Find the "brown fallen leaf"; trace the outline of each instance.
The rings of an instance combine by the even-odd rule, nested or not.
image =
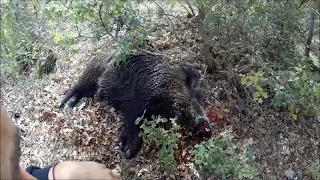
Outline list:
[[[43,113],[42,111],[41,119],[46,120],[52,120],[53,116],[52,110],[48,108],[44,109]]]
[[[33,137],[35,137],[39,134],[35,131],[31,131],[30,135]]]
[[[66,119],[59,118],[55,120],[55,122],[58,126],[62,126],[64,124],[65,120]]]
[[[85,143],[84,143],[87,147],[90,143],[91,142],[96,141],[96,138],[94,137],[88,137]]]

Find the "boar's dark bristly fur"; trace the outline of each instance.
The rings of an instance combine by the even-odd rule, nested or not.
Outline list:
[[[69,107],[74,107],[82,97],[94,97],[98,89],[98,80],[105,70],[108,65],[109,64],[105,61],[98,59],[93,59],[87,66],[83,73],[82,74],[79,78],[76,84],[64,97],[59,106],[59,109],[63,107],[66,102]]]
[[[135,125],[136,119],[144,114],[144,118],[151,119],[151,115],[167,118],[177,118],[177,123],[189,130],[196,133],[202,132],[206,136],[210,137],[212,132],[204,127],[202,123],[207,123],[211,127],[204,110],[203,105],[203,93],[200,86],[200,74],[192,65],[185,65],[181,67],[173,67],[165,62],[161,56],[147,55],[129,55],[126,59],[118,64],[114,64],[108,67],[101,77],[99,83],[99,88],[97,92],[97,100],[106,102],[122,113],[124,118],[124,125],[130,133],[120,135],[119,140],[123,149],[128,159],[133,157],[140,151],[142,144],[142,140],[138,135],[139,131],[139,126]]]

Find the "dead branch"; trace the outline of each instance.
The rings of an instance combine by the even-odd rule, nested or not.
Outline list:
[[[103,3],[105,2],[103,1],[102,1],[99,6],[99,8],[98,12],[100,21],[102,26],[105,30],[106,34],[108,34],[111,38],[117,42],[118,42],[117,38],[110,33],[108,29],[106,24],[104,22],[102,18],[102,13],[101,12]]]
[[[190,4],[189,0],[185,0],[185,1],[187,4],[192,13],[193,16],[196,16],[194,9],[193,9],[191,4]]]
[[[188,8],[184,6],[182,2],[179,0],[178,1],[178,3],[190,14],[194,15],[195,16],[193,11],[190,13]],[[190,10],[191,10],[191,9],[190,8]]]
[[[171,59],[168,57],[164,54],[160,54],[151,52],[147,50],[141,48],[137,48],[137,49],[146,53],[149,54],[157,56],[163,56],[168,59]]]

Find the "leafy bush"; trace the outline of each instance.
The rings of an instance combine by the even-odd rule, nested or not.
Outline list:
[[[265,92],[261,86],[261,84],[263,84],[265,80],[264,76],[263,78],[264,72],[260,70],[260,71],[248,73],[245,75],[241,75],[241,84],[248,86],[252,86],[255,88],[255,92],[253,94],[253,100],[259,102],[257,103],[262,103],[263,101],[263,99],[267,99],[268,97],[267,92]]]
[[[298,118],[298,114],[305,115],[319,115],[320,103],[320,75],[316,72],[310,71],[310,67],[306,65],[301,66],[297,66],[286,71],[276,71],[270,68],[266,68],[267,67],[265,64],[265,68],[259,70],[255,73],[254,71],[245,75],[241,75],[242,77],[241,83],[247,85],[245,86],[255,88],[252,92],[254,100],[262,103],[264,99],[269,99],[271,102],[271,104],[265,104],[267,108],[276,109],[283,108],[288,110],[291,117],[296,120]],[[271,96],[268,96],[267,93],[272,94]]]
[[[239,179],[256,179],[258,175],[258,169],[252,165],[253,160],[253,156],[246,150],[243,151],[244,157],[237,156],[237,153],[235,149],[235,144],[231,143],[229,139],[224,138],[220,140],[216,140],[212,138],[207,141],[208,142],[203,142],[195,146],[195,148],[193,152],[193,156],[192,160],[200,169],[208,172],[213,173],[219,176],[223,179],[228,179],[233,177],[237,177]]]
[[[306,33],[308,29],[309,15],[312,9],[312,2],[305,6],[301,7],[297,1],[288,1],[284,0],[271,2],[267,2],[258,0],[251,0],[249,1],[231,1],[227,2],[228,6],[218,1],[210,6],[214,7],[218,7],[219,11],[210,10],[206,15],[204,22],[208,32],[213,34],[214,42],[212,46],[216,53],[219,53],[223,60],[228,60],[230,68],[230,63],[235,62],[234,66],[238,67],[244,62],[252,64],[252,68],[243,73],[239,73],[241,77],[241,82],[252,97],[253,100],[257,102],[265,109],[269,112],[280,109],[287,109],[290,115],[293,119],[297,119],[299,115],[319,115],[320,103],[320,94],[319,86],[320,82],[319,73],[319,67],[311,64],[298,47],[306,43]],[[235,11],[242,15],[235,16]],[[196,1],[201,4],[206,1]],[[320,31],[317,26],[316,31]],[[320,60],[316,60],[312,63],[317,62]]]
[[[154,143],[156,147],[160,147],[160,149],[157,156],[161,166],[163,167],[166,174],[166,175],[170,175],[174,173],[176,171],[177,165],[175,158],[175,152],[177,148],[177,142],[181,136],[180,131],[179,133],[180,127],[180,126],[176,124],[175,119],[170,119],[170,122],[165,118],[157,117],[153,117],[153,121],[144,120],[141,127],[142,131],[139,135],[143,138],[144,142],[150,145]],[[158,126],[164,123],[170,123],[171,123],[172,127],[170,129],[166,130],[163,128]],[[137,119],[137,123],[138,125],[141,120],[142,119]]]
[[[315,73],[310,72],[307,67],[303,66],[299,67],[296,67],[286,72],[279,74],[271,73],[274,75],[270,77],[270,86],[274,88],[275,93],[275,97],[272,101],[274,108],[284,107],[289,109],[290,115],[293,119],[297,119],[297,113],[300,112],[306,115],[319,115],[320,103],[320,80]]]
[[[49,49],[57,51],[60,49],[65,49],[71,45],[77,43],[77,39],[68,32],[62,31],[63,23],[64,19],[52,16],[50,9],[55,9],[57,14],[62,13],[58,6],[52,2],[47,4],[45,1],[22,1],[12,0],[14,1],[1,2],[1,30],[0,37],[1,43],[1,60],[3,63],[3,72],[9,72],[10,74],[27,70],[36,64],[37,60],[41,58],[44,53]]]
[[[40,59],[39,52],[42,47],[50,47],[46,49],[54,49],[62,55],[63,53],[68,54],[68,49],[71,45],[75,44],[84,39],[100,40],[106,36],[117,42],[121,50],[120,54],[123,54],[135,48],[140,42],[141,38],[145,38],[147,36],[142,36],[147,30],[149,26],[142,26],[142,19],[138,17],[139,9],[134,9],[135,5],[135,1],[121,1],[99,0],[93,2],[85,1],[37,1],[33,2],[27,1],[21,2],[16,0],[1,3],[1,31],[0,35],[1,41],[1,60],[6,63],[1,70],[15,69],[19,68],[26,69],[34,65],[37,59]],[[134,37],[130,32],[137,34]]]
[[[136,1],[120,0],[122,1],[102,0],[97,0],[93,2],[87,1],[78,1],[68,4],[68,8],[65,8],[63,3],[57,2],[59,8],[48,9],[52,17],[56,17],[60,18],[61,16],[74,23],[73,29],[75,29],[78,38],[82,38],[91,39],[97,41],[107,37],[111,38],[117,45],[119,50],[116,55],[117,59],[121,61],[125,55],[134,49],[140,46],[149,33],[150,25],[146,24],[146,20],[139,16],[140,12],[138,8],[134,8],[140,3]],[[73,42],[72,38],[70,42]]]
[[[320,179],[320,162],[316,162],[314,163],[308,168],[307,173],[307,174],[313,178],[315,180],[316,180]]]
[[[34,24],[30,18],[34,16],[31,10],[30,12],[31,7],[27,3],[23,2],[15,1],[10,1],[1,3],[1,22],[0,27],[1,53],[1,61],[5,63],[4,65],[10,65],[2,68],[7,69],[8,67],[16,69],[16,71],[10,69],[11,72],[15,72],[19,69],[16,68],[20,66],[19,70],[24,70],[29,68],[33,63],[32,59],[35,52],[34,45],[35,45],[34,41],[36,41],[36,36]]]
[[[280,64],[281,68],[287,68],[296,63],[301,59],[295,58],[298,54],[296,50],[296,45],[304,41],[305,39],[304,35],[306,24],[303,20],[307,18],[308,14],[307,11],[303,11],[299,10],[298,3],[294,1],[289,1],[283,0],[281,1],[277,1],[265,3],[265,4],[260,1],[258,7],[254,12],[256,17],[258,17],[256,25],[263,29],[262,32],[255,34],[256,38],[258,39],[256,48],[260,53],[262,59],[266,62],[272,62],[278,64]]]

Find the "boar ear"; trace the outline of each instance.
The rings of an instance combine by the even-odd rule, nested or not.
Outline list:
[[[188,64],[186,64],[181,67],[182,70],[185,74],[186,80],[186,84],[187,84],[189,88],[194,89],[195,89],[199,88],[201,77],[201,73],[200,75],[199,69],[198,71],[196,67],[195,69],[195,66]]]

